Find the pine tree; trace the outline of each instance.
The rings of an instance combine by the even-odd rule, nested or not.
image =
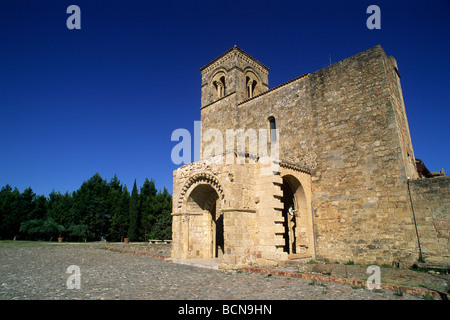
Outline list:
[[[72,194],[66,192],[63,196],[60,192],[56,192],[53,190],[49,195],[47,202],[47,216],[51,217],[58,223],[64,225],[64,227],[68,228],[70,224],[70,211],[73,205],[73,199]]]
[[[130,194],[125,184],[123,189],[118,207],[116,207],[112,210],[111,229],[110,234],[111,232],[111,239],[115,241],[121,241],[127,234],[129,226],[129,216]]]
[[[20,212],[19,207],[21,195],[17,188],[12,189],[11,185],[5,185],[0,191],[0,238],[5,239],[13,239],[19,233],[20,225],[22,221]]]
[[[107,200],[109,187],[107,185],[105,180],[97,173],[88,180],[83,182],[81,186],[74,194],[74,203],[71,209],[70,216],[70,224],[77,225],[87,225],[89,228],[89,240],[100,239],[100,233],[103,219],[101,215],[108,213],[108,204]]]
[[[171,210],[172,212],[172,197],[169,193],[165,187],[162,193],[158,192],[156,199],[156,221],[152,228],[153,232],[158,239],[171,239],[172,235],[171,231],[172,223]]]
[[[155,236],[150,233],[152,227],[156,221],[155,206],[157,191],[154,180],[152,179],[149,181],[147,177],[141,189],[140,200],[140,207],[141,225],[142,233],[145,239],[152,238]]]

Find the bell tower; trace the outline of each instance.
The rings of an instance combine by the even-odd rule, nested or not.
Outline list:
[[[230,49],[200,69],[202,77],[202,82],[201,86],[202,90],[201,105],[202,109],[214,104],[219,101],[225,102],[231,106],[236,105],[268,90],[268,75],[269,69],[264,65],[236,46]]]

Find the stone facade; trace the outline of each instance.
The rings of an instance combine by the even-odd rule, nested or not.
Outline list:
[[[445,176],[428,179],[421,179],[410,182],[411,195],[417,227],[418,238],[423,258],[426,262],[449,264],[450,258],[450,219],[449,221],[450,209],[449,193],[450,191],[450,177]]]
[[[395,59],[387,56],[379,45],[368,50],[311,74],[306,74],[269,90],[268,81],[268,68],[237,47],[232,48],[202,68],[201,128],[202,132],[201,160],[184,166],[174,171],[173,204],[173,241],[172,256],[178,258],[217,258],[222,260],[223,267],[249,265],[276,265],[285,260],[306,257],[322,260],[346,262],[390,264],[394,261],[408,264],[417,260],[419,251],[407,180],[417,180],[418,176],[399,80],[400,76]],[[234,136],[246,135],[245,145],[234,144]],[[267,163],[267,156],[271,151],[272,157]],[[233,139],[228,143],[229,131]],[[278,154],[272,156],[278,145]],[[276,134],[270,133],[276,127]],[[215,148],[219,144],[224,148]]]

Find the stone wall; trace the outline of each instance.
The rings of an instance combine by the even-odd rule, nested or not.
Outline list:
[[[448,259],[448,194],[448,182],[442,182],[415,180],[418,176],[400,84],[400,75],[395,59],[387,56],[379,45],[311,74],[306,74],[268,91],[268,69],[238,48],[231,49],[202,69],[202,98],[201,109],[202,129],[201,160],[174,170],[173,211],[173,257],[214,257],[214,221],[218,214],[223,216],[225,244],[223,262],[230,265],[259,264],[272,265],[289,257],[285,248],[286,222],[296,226],[288,231],[296,235],[296,251],[320,260],[346,262],[388,264],[399,261],[404,267],[419,259],[419,250],[407,179],[414,179],[411,184],[417,204],[416,217],[425,257],[433,260]],[[274,118],[278,131],[280,169],[271,175],[261,174],[258,160],[261,150],[254,155],[247,146],[244,154],[232,149],[225,149],[226,130],[268,130]],[[297,211],[295,217],[286,218],[282,187],[289,179],[294,186]],[[214,140],[221,139],[223,148],[213,155],[223,155],[222,162],[208,163],[204,155],[210,155],[211,140],[204,138],[214,128]],[[260,86],[251,97],[247,96],[245,80],[249,71]],[[218,92],[211,82],[222,78],[225,90]],[[196,192],[198,185],[207,185],[203,196],[214,200],[203,199]],[[257,140],[266,139],[270,146],[271,136],[259,136]],[[231,155],[234,161],[224,161]]]
[[[413,263],[419,255],[414,239],[413,217],[408,200],[407,181],[408,171],[403,155],[408,152],[404,149],[411,144],[409,136],[401,135],[409,132],[405,129],[406,117],[403,113],[403,100],[395,97],[394,91],[399,92],[396,81],[392,80],[394,65],[381,48],[377,46],[331,66],[309,75],[309,93],[311,108],[311,127],[299,135],[310,141],[311,151],[315,156],[316,167],[312,169],[312,184],[318,258],[345,262],[390,264],[392,260]]]
[[[429,179],[422,179],[411,181],[410,186],[414,209],[423,258],[428,262],[432,262],[450,264],[450,176],[446,176]]]
[[[233,105],[220,101],[202,108],[202,132],[211,128],[230,129],[268,129],[268,117],[274,117],[279,130],[280,160],[308,169],[311,173],[317,257],[326,260],[387,263],[401,260],[412,262],[417,259],[418,253],[414,230],[413,218],[408,198],[407,177],[414,178],[417,174],[410,164],[414,159],[395,61],[387,56],[379,45],[368,50],[316,72],[300,77],[249,100]]]
[[[314,243],[311,207],[311,182],[309,173],[290,165],[280,164],[277,174],[267,174],[262,168],[270,168],[270,164],[253,163],[239,164],[215,164],[202,160],[184,166],[174,171],[174,182],[172,224],[173,243],[172,248],[172,258],[220,258],[224,268],[233,266],[234,268],[245,265],[276,265],[279,261],[288,259],[288,254],[284,249],[283,205],[282,201],[283,195],[281,188],[285,180],[291,184],[296,206],[295,215],[290,218],[295,225],[290,236],[296,238],[296,253],[301,253],[306,257],[314,258]],[[217,218],[222,216],[224,245],[222,254],[215,254],[215,234],[220,231],[217,227]]]
[[[223,220],[223,237],[225,243],[223,255],[223,262],[229,264],[247,264],[256,254],[256,218],[255,187],[257,186],[255,173],[257,165],[234,164],[230,165],[209,163],[208,161],[202,160],[184,166],[174,171],[173,207],[172,218],[173,243],[172,256],[178,258],[213,258],[217,256],[214,252],[214,237],[212,233],[216,232],[215,223],[220,215]],[[215,205],[213,210],[213,200]]]

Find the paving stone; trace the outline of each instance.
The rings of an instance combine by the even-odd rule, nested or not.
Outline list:
[[[207,299],[222,300],[228,299],[259,300],[296,300],[301,299],[366,300],[414,300],[423,298],[407,294],[398,297],[391,291],[386,290],[372,291],[365,289],[355,289],[350,286],[332,283],[316,282],[309,280],[247,272],[215,270],[174,263],[160,258],[105,250],[104,245],[94,244],[72,244],[38,243],[13,245],[0,243],[0,300],[7,300],[62,300],[66,299],[95,300],[112,300],[168,299],[185,300]],[[65,272],[71,264],[80,267],[80,289],[67,289],[67,281],[71,274]]]

